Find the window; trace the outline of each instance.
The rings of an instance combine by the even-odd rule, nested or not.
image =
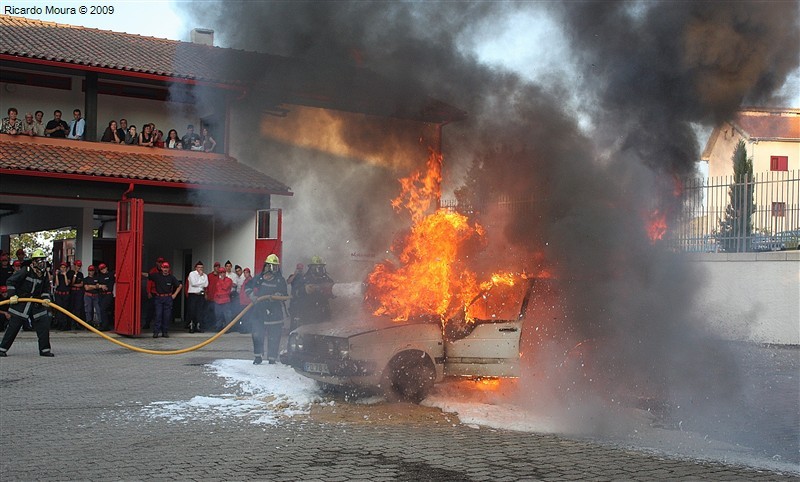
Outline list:
[[[770,161],[770,171],[788,171],[788,156],[771,156]]]
[[[783,217],[785,216],[785,212],[786,204],[785,202],[773,202],[772,205],[772,216],[775,217]]]
[[[270,209],[268,210],[261,210],[257,211],[256,234],[257,239],[276,239],[280,237],[280,229],[279,225],[280,221],[280,209]]]

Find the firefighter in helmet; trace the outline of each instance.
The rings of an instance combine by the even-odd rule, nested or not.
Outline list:
[[[318,323],[330,320],[331,314],[330,301],[333,297],[332,289],[335,281],[327,274],[326,265],[320,256],[313,256],[304,277],[305,290],[303,300],[303,324],[314,323]]]
[[[11,306],[9,310],[11,319],[0,344],[0,357],[5,357],[23,324],[30,320],[37,334],[40,356],[53,357],[49,339],[49,330],[51,322],[51,317],[49,312],[51,284],[46,268],[46,255],[42,249],[35,249],[32,254],[30,263],[12,274],[7,281],[7,290]],[[19,298],[35,298],[43,300],[43,303],[27,302],[19,302]]]
[[[252,336],[254,351],[254,364],[261,364],[263,359],[265,332],[267,340],[267,356],[269,364],[274,364],[278,358],[284,320],[284,309],[282,300],[266,299],[255,305],[252,309],[255,313],[253,317]],[[265,260],[261,273],[252,279],[246,286],[245,291],[251,302],[256,303],[258,298],[267,295],[274,295],[284,297],[288,295],[287,284],[280,271],[280,262],[278,256],[271,253]]]

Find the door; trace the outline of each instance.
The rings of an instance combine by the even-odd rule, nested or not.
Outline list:
[[[520,354],[519,349],[522,321],[507,321],[505,322],[489,322],[477,324],[467,337],[456,340],[445,340],[445,374],[449,376],[519,377]]]
[[[140,322],[141,310],[142,261],[143,225],[143,199],[131,198],[122,200],[118,204],[115,276],[116,276],[115,291],[115,332],[125,335],[137,335],[142,331]]]
[[[253,274],[260,273],[263,264],[266,258],[270,254],[276,254],[283,264],[282,253],[282,213],[281,209],[267,209],[257,211],[255,250],[255,256]]]
[[[520,371],[520,341],[523,323],[533,291],[534,279],[529,279],[524,282],[514,283],[510,286],[490,288],[476,296],[468,306],[469,313],[475,317],[473,321],[466,324],[459,336],[445,336],[445,375],[456,376],[519,377]]]

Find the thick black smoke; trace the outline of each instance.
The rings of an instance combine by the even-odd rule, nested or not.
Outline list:
[[[531,199],[526,208],[495,213],[488,222],[491,250],[480,254],[489,269],[519,266],[548,269],[559,280],[556,298],[561,318],[543,336],[529,338],[528,352],[548,353],[536,360],[539,367],[557,365],[552,342],[568,345],[584,339],[595,339],[594,363],[612,397],[639,390],[670,400],[694,399],[702,387],[718,396],[734,396],[737,389],[734,365],[706,342],[701,320],[693,314],[694,296],[702,277],[687,263],[647,237],[646,228],[654,211],[665,213],[670,224],[682,201],[675,193],[675,179],[691,175],[700,152],[693,125],[710,126],[731,116],[743,102],[766,103],[798,64],[798,4],[794,2],[569,2],[546,4],[535,2],[224,2],[224,6],[198,1],[196,21],[214,28],[227,46],[297,57],[322,66],[332,78],[357,64],[397,83],[397,91],[387,92],[387,102],[400,102],[419,90],[468,112],[468,119],[444,127],[445,173],[464,172],[470,165],[484,199]],[[473,52],[480,33],[495,32],[520,9],[558,18],[571,47],[571,58],[564,58],[564,81],[538,85],[524,80],[517,74],[480,63]],[[354,191],[342,188],[344,206],[353,205],[352,195],[367,196],[365,204],[394,196],[394,185],[379,184]],[[299,199],[313,197],[315,192],[297,189],[306,172],[283,170]],[[386,141],[379,136],[354,137],[360,143]],[[577,117],[588,115],[590,128],[580,129]],[[531,51],[547,47],[530,44]]]

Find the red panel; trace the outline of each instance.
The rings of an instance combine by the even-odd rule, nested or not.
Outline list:
[[[141,199],[132,198],[118,202],[116,263],[115,332],[126,335],[138,335],[141,331],[140,315],[141,307],[140,301],[142,278],[142,255],[141,251],[143,236],[143,203]]]
[[[788,156],[771,156],[770,161],[770,171],[788,171]]]
[[[253,268],[253,274],[260,273],[265,259],[270,254],[277,254],[282,263],[282,209],[272,209],[257,212],[256,228],[255,251],[255,256]],[[274,216],[275,222],[274,233],[270,233],[270,224],[269,219]]]

